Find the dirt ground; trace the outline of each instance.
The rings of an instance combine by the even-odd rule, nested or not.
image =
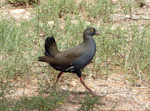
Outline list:
[[[100,100],[105,104],[103,105],[96,105],[99,109],[100,110],[111,110],[112,108],[115,110],[142,110],[140,111],[146,110],[150,110],[150,94],[149,83],[147,82],[139,81],[140,86],[135,86],[130,82],[127,80],[123,72],[121,71],[116,72],[118,73],[112,73],[107,79],[104,77],[98,76],[94,78],[92,77],[94,76],[86,75],[83,79],[85,82],[93,91],[102,96],[105,96]],[[24,95],[22,94],[33,96],[31,95],[35,95],[39,94],[35,91],[38,89],[37,81],[38,82],[37,78],[33,77],[28,80],[29,83],[23,84],[22,80],[19,81],[21,82],[16,83],[16,87],[21,85],[22,87],[17,88],[15,94],[11,96],[13,97],[14,95],[19,96]],[[64,80],[62,82],[61,77],[58,85],[60,86],[58,90],[60,92],[65,90],[66,91],[86,92],[86,89],[82,85],[79,80],[79,78],[74,75],[73,76],[74,79],[70,80],[72,81]],[[75,111],[79,109],[81,105],[82,104],[74,104],[72,103],[77,101],[76,96],[77,95],[72,94],[71,93],[66,101],[61,107],[64,111]],[[142,13],[142,15],[139,14],[138,16],[133,16],[133,19],[140,19],[141,23],[140,27],[142,28],[142,24],[145,24],[145,21],[150,19],[150,5],[148,1],[146,5],[146,6],[142,8],[137,9],[139,13]],[[5,7],[0,8],[0,13],[4,15],[7,14],[19,20],[21,20],[18,18],[24,16],[26,20],[27,19],[29,18],[30,14],[26,9],[22,10],[23,12],[19,14],[13,13],[12,11],[18,8],[13,8],[9,9]],[[122,19],[127,19],[131,20],[127,16],[125,17],[120,14],[121,15],[116,15],[112,16],[112,20],[113,18],[116,23],[116,27],[121,21],[126,22]],[[85,96],[85,94],[81,94],[81,98]],[[46,75],[42,75],[40,76],[44,76]],[[62,75],[65,76],[65,75],[66,74]]]

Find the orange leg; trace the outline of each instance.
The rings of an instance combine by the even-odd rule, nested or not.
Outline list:
[[[54,89],[55,90],[56,90],[57,84],[60,77],[63,73],[64,72],[60,72],[57,77],[57,79],[53,87]]]
[[[85,84],[82,79],[82,77],[80,77],[80,81],[89,91],[93,96],[100,96],[92,92],[92,90],[87,86]]]
[[[63,73],[64,72],[60,72],[57,77],[56,84],[57,84],[60,77]]]

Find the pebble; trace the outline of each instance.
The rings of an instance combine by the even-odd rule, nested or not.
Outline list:
[[[48,21],[48,25],[53,26],[54,25],[54,21]]]
[[[10,10],[10,15],[14,18],[19,21],[20,19],[29,20],[31,18],[30,14],[31,16],[30,12],[29,12],[24,9],[15,9],[11,11]]]
[[[131,19],[130,15],[126,15],[125,18],[126,19]]]
[[[76,82],[74,81],[73,81],[69,84],[72,86],[76,86]]]
[[[90,25],[92,23],[90,22],[85,21],[85,23],[86,25]]]
[[[17,9],[13,10],[9,13],[12,14],[21,14],[26,12],[26,10],[24,9]]]
[[[132,19],[135,20],[139,20],[140,18],[140,16],[134,15],[133,15]]]
[[[150,19],[150,16],[142,16],[143,19],[148,20]]]
[[[111,21],[116,21],[116,22],[124,19],[122,15],[118,14],[113,14],[115,15],[111,15],[110,18],[113,20]]]
[[[133,20],[139,20],[140,18],[141,17],[133,14],[132,17]],[[127,15],[123,18],[127,19],[131,19],[131,16],[129,15]]]

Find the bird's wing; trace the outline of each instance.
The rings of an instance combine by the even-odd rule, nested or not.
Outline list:
[[[45,47],[46,53],[45,51],[45,56],[39,57],[39,61],[47,62],[48,63],[57,65],[62,66],[68,66],[75,60],[81,57],[84,50],[81,48],[81,44],[74,47],[68,49],[61,52],[59,52],[57,48],[56,43],[54,40],[54,38],[50,37],[52,38],[48,38],[44,41],[46,41],[45,43]]]
[[[71,63],[75,60],[81,57],[84,51],[81,47],[82,46],[78,45],[77,46],[70,48],[57,54],[56,54],[54,58],[55,58],[55,61],[53,61],[54,63],[59,65],[64,66],[65,65],[66,66],[70,66]]]
[[[82,43],[76,46],[63,51],[58,53],[54,56],[45,56],[39,57],[39,61],[41,61],[49,63],[54,66],[64,67],[62,68],[67,69],[66,71],[68,70],[68,73],[70,69],[67,68],[71,67],[73,65],[72,63],[76,62],[74,61],[78,61],[82,62],[83,54],[86,48],[80,48],[83,47],[82,44]]]

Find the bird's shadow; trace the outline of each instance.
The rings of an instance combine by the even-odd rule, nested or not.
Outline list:
[[[68,93],[70,93],[72,95],[88,95],[90,93],[87,92],[75,91],[61,90],[63,91],[58,91],[65,94]]]
[[[87,91],[83,92],[79,91],[72,91],[61,89],[54,90],[53,88],[48,89],[50,90],[44,91],[44,92],[49,95],[50,93],[50,95],[53,94],[57,95],[59,98],[59,96],[63,97],[64,95],[65,99],[65,103],[70,104],[82,104],[79,102],[83,101],[82,102],[86,100],[87,101],[95,101],[97,99],[98,102],[99,100],[98,104],[96,103],[98,105],[105,105],[105,103],[101,101],[106,95],[102,96],[94,96]],[[86,99],[87,98],[89,99]]]
[[[80,91],[72,91],[61,89],[57,89],[57,86],[55,86],[55,83],[52,87],[48,88],[48,90],[43,91],[47,94],[52,92],[55,91],[55,92],[63,95],[68,94],[75,96],[80,96],[78,95],[87,96],[92,95],[87,91],[84,92]],[[104,97],[107,95],[97,95],[97,97]],[[94,98],[94,95],[93,96]]]
[[[68,93],[72,95],[88,95],[89,93],[88,92],[74,91],[62,90],[64,89],[60,90],[56,90],[52,88],[48,90],[44,90],[43,92],[45,92],[47,94],[52,92],[53,91],[58,92],[56,93],[61,93],[63,95],[64,94],[68,94]]]

